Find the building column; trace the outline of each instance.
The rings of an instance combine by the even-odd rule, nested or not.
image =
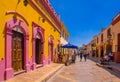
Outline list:
[[[12,66],[12,60],[11,62],[12,57],[11,50],[12,52],[11,44],[12,46],[11,42],[12,44],[12,33],[10,29],[7,29],[6,32],[6,51],[5,64],[5,78],[6,80],[14,76],[14,74],[13,76],[14,72]]]
[[[28,43],[29,45],[29,35],[26,35],[24,39],[24,43],[25,47],[24,48],[24,56],[25,54],[24,58],[25,62],[24,65],[25,63],[24,67],[26,71],[26,72],[30,71],[30,66],[28,56],[29,52],[28,54],[29,49],[27,48],[29,48]]]

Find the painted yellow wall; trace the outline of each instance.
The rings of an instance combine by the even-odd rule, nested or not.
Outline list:
[[[60,33],[56,30],[55,32],[53,27],[46,19],[44,23],[42,21],[41,17],[44,18],[44,17],[33,8],[32,5],[28,4],[29,5],[25,6],[24,7],[23,0],[20,0],[19,4],[18,1],[19,0],[2,0],[0,4],[0,11],[1,9],[0,13],[1,11],[0,16],[0,44],[1,42],[0,51],[0,61],[2,57],[3,59],[5,55],[5,23],[12,18],[13,18],[13,17],[12,13],[11,15],[8,15],[4,14],[8,11],[15,11],[22,15],[27,20],[29,24],[29,26],[27,25],[23,19],[18,16],[17,15],[17,19],[19,19],[23,21],[26,25],[29,32],[29,58],[31,58],[32,54],[32,27],[33,29],[32,24],[32,22],[34,22],[38,24],[43,28],[44,28],[45,32],[44,34],[45,34],[44,52],[46,58],[47,56],[48,58],[48,40],[50,35],[52,35],[54,38],[54,48],[58,47],[57,46],[58,40],[60,40]],[[51,20],[54,20],[50,18],[49,18],[56,27],[58,28],[55,22]],[[40,21],[39,19],[40,17]]]
[[[119,20],[116,24],[112,25],[112,24],[108,26],[110,27],[108,27],[98,35],[99,44],[98,42],[97,46],[99,47],[99,57],[100,55],[100,47],[102,43],[101,42],[101,35],[102,33],[104,37],[103,38],[103,42],[105,43],[104,48],[106,48],[107,43],[108,45],[107,40],[108,42],[107,31],[109,29],[111,29],[111,33],[112,37],[111,36],[112,47],[112,51],[115,52],[116,52],[116,47],[117,49],[116,45],[118,45],[118,35],[120,32],[120,22]],[[106,50],[105,51],[106,53]]]
[[[112,36],[113,42],[113,52],[116,52],[116,45],[118,45],[118,35],[120,32],[120,21],[114,25],[113,24],[111,30],[112,28],[112,32],[113,38]]]

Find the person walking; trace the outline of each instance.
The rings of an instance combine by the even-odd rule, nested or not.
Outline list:
[[[83,56],[84,56],[84,59],[86,63],[87,56],[86,52]]]
[[[72,63],[75,63],[76,57],[76,53],[74,49],[72,56]]]
[[[82,57],[83,55],[81,51],[80,56],[80,63],[82,61]]]
[[[113,53],[112,52],[113,51],[109,52],[108,56],[109,56],[111,61],[113,61]]]
[[[72,63],[75,63],[75,55],[72,55]]]
[[[78,53],[77,54],[79,59],[80,55],[80,51],[78,49]]]
[[[58,62],[61,63],[62,61],[62,56],[60,52],[58,54]]]

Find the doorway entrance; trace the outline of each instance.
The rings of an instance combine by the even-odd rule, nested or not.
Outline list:
[[[41,39],[37,38],[35,44],[36,42],[35,47],[36,45],[35,57],[35,61],[37,65],[40,64],[42,64],[42,55],[41,50],[42,52],[42,46]]]
[[[117,44],[118,48],[117,46],[117,51],[120,52],[120,32],[118,35],[118,46]]]
[[[103,45],[101,48],[100,57],[103,57],[104,56],[104,52]]]
[[[24,70],[24,35],[21,33],[13,30],[12,33],[12,66],[14,70],[14,72],[16,72]]]
[[[53,61],[53,45],[51,44],[49,44],[49,52],[50,60]]]

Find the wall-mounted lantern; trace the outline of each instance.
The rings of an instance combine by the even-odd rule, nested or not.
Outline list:
[[[24,0],[24,5],[27,6],[28,4],[28,0]]]
[[[43,24],[45,21],[44,17],[42,20]]]
[[[39,17],[38,20],[40,21],[41,20],[44,24],[45,20],[45,19],[41,17]]]

